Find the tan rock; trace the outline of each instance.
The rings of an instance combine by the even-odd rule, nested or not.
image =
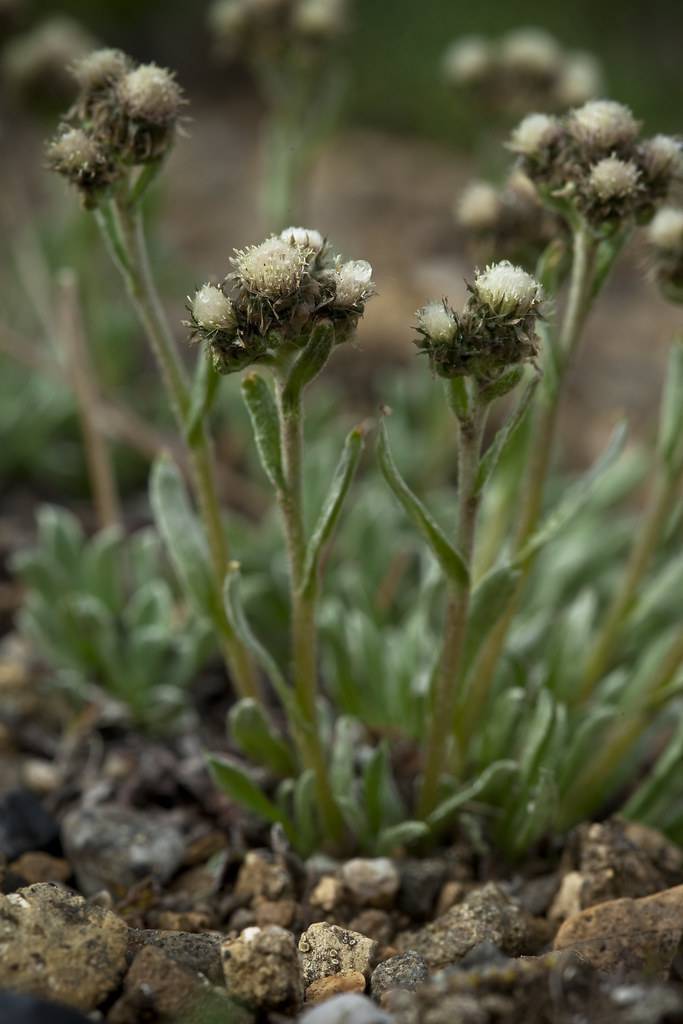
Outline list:
[[[304,983],[306,989],[313,981],[323,977],[357,971],[367,977],[374,966],[374,961],[377,951],[377,943],[369,937],[357,932],[324,922],[318,922],[311,925],[301,936],[298,948]]]
[[[555,937],[554,946],[556,950],[573,949],[597,968],[604,971],[618,971],[627,976],[641,976],[644,971],[650,976],[667,977],[683,933],[683,884],[640,899],[627,898],[604,902],[586,909],[566,920]]]
[[[117,987],[126,967],[128,928],[121,919],[109,911],[89,904],[80,896],[54,883],[37,883],[6,896],[0,896],[0,987],[35,995],[87,1011],[93,1010]]]
[[[309,901],[313,907],[317,907],[327,913],[333,910],[343,902],[345,892],[343,883],[336,877],[332,875],[327,875],[321,878],[311,893]]]
[[[300,969],[294,936],[283,928],[274,925],[265,928],[251,927],[244,930],[237,939],[225,941],[222,946],[223,965],[226,987],[231,997],[250,1006],[265,1009],[276,1009],[297,1008],[301,1001],[303,992]]]
[[[66,882],[72,872],[66,861],[43,852],[29,852],[22,855],[9,865],[9,869],[30,885],[40,882]]]
[[[362,994],[365,990],[366,984],[365,976],[360,971],[353,971],[319,978],[309,985],[305,993],[305,1001],[310,1004],[320,1003],[336,995],[353,992]]]

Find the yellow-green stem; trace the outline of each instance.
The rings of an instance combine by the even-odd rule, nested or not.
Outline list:
[[[101,222],[125,280],[132,303],[144,328],[160,369],[166,390],[181,433],[183,433],[190,402],[190,389],[187,375],[162,307],[150,267],[141,214],[138,208],[131,205],[127,197],[118,197],[115,201],[115,220]],[[197,439],[188,449],[196,496],[205,527],[213,566],[216,588],[216,608],[222,608],[222,588],[229,555],[227,541],[221,518],[210,442],[206,430],[201,430]],[[221,615],[221,638],[229,671],[241,696],[258,697],[259,687],[253,664],[246,649],[232,629],[226,617]]]
[[[458,694],[458,682],[469,607],[470,589],[469,585],[460,590],[451,590],[448,603],[443,646],[435,679],[426,745],[426,758],[419,802],[420,817],[427,817],[438,801],[440,779],[447,765]],[[477,403],[470,419],[461,422],[458,461],[458,522],[456,534],[456,545],[467,567],[471,566],[479,501],[476,489],[476,482],[482,438],[486,414],[486,406]]]

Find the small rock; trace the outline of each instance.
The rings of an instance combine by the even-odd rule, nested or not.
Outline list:
[[[304,984],[306,988],[318,978],[354,971],[358,971],[368,978],[377,950],[377,943],[363,934],[323,922],[315,922],[301,936],[298,946]]]
[[[356,971],[320,978],[311,983],[305,991],[305,1002],[314,1004],[322,1002],[342,993],[364,993],[366,985],[366,980],[363,973]]]
[[[291,899],[277,901],[263,900],[257,901],[254,908],[255,923],[259,926],[278,925],[284,928],[289,928],[292,924],[296,915],[297,903]]]
[[[182,835],[176,826],[162,819],[137,810],[112,805],[89,808],[75,808],[65,816],[62,827],[62,840],[67,856],[82,892],[89,896],[105,888],[115,895],[123,895],[136,883],[148,877],[162,884],[168,881],[182,862],[184,847]]]
[[[345,889],[342,881],[335,876],[330,875],[326,875],[319,880],[312,891],[309,897],[309,902],[311,906],[319,908],[325,912],[330,913],[344,902],[345,893]]]
[[[251,1006],[261,1009],[285,1009],[298,1006],[301,1002],[303,991],[301,974],[294,937],[291,933],[277,926],[270,926],[265,928],[254,927],[245,929],[237,939],[227,940],[222,944],[223,966],[226,986],[230,996]]]
[[[109,911],[88,905],[83,898],[53,883],[38,883],[7,896],[0,896],[0,947],[3,951],[0,967],[0,985],[67,1004],[88,1012],[98,1006],[117,986],[126,966],[127,928],[122,920]]]
[[[429,973],[427,964],[424,958],[414,951],[409,950],[404,953],[392,957],[379,964],[372,973],[371,982],[372,995],[378,999],[386,991],[395,988],[414,990],[427,979]]]
[[[211,928],[212,920],[209,914],[196,911],[162,911],[155,915],[153,923],[158,930],[191,933],[201,933]]]
[[[432,916],[437,898],[445,880],[447,866],[443,860],[427,858],[423,860],[417,859],[406,859],[399,864],[400,878],[400,885],[397,902],[398,909],[416,921],[428,919]]]
[[[620,984],[608,990],[608,1019],[616,1024],[674,1024],[683,1020],[683,996],[679,988],[661,984],[644,984]]]
[[[439,894],[435,911],[435,917],[440,917],[457,904],[463,901],[470,889],[465,883],[455,880],[448,880],[444,884]]]
[[[26,852],[45,850],[56,844],[59,836],[59,829],[55,820],[45,809],[33,793],[25,789],[15,789],[0,795],[0,853],[10,860],[14,860]]]
[[[365,996],[354,993],[347,993],[334,997],[307,1011],[299,1018],[300,1024],[394,1024],[393,1019]]]
[[[656,868],[668,880],[667,889],[683,882],[683,849],[679,845],[657,830],[638,822],[625,820],[621,822],[626,836],[632,844],[644,852]]]
[[[578,871],[569,871],[563,876],[558,890],[548,911],[548,919],[557,924],[577,914],[583,909],[582,894],[584,883],[584,875]]]
[[[248,851],[239,870],[235,885],[235,894],[248,897],[254,903],[262,900],[275,901],[292,898],[294,894],[293,880],[281,857],[268,851]]]
[[[57,788],[61,781],[60,771],[53,762],[40,758],[28,758],[21,764],[21,778],[25,787],[41,797],[53,793]]]
[[[364,935],[374,940],[380,945],[385,946],[391,942],[395,931],[395,925],[389,913],[379,909],[366,909],[348,922],[348,928]]]
[[[683,933],[683,885],[638,899],[622,899],[600,903],[584,910],[565,921],[555,937],[554,949],[574,949],[597,968],[605,972],[618,971],[625,977],[641,977],[644,971],[651,977],[667,978]]]
[[[356,903],[362,906],[385,908],[391,906],[398,891],[400,882],[398,870],[389,858],[354,858],[343,865],[341,873],[344,884]]]
[[[179,931],[168,931],[149,929],[131,929],[128,934],[128,960],[132,960],[140,950],[147,946],[151,946],[160,950],[170,959],[191,970],[203,974],[213,985],[224,985],[224,979],[221,955],[221,941],[218,936],[208,933],[191,933]]]
[[[495,884],[491,883],[474,890],[460,903],[455,905],[443,915],[421,929],[404,937],[401,946],[413,949],[424,957],[430,967],[439,967],[455,963],[464,957],[468,950],[486,940],[490,940],[508,954],[515,955],[523,952],[527,933],[526,919],[518,904],[505,895]]]
[[[0,992],[0,1020],[5,1024],[89,1024],[89,1018],[76,1011],[65,1006],[43,1000],[32,996],[9,992]]]
[[[21,879],[24,886],[40,882],[66,882],[72,873],[66,861],[43,852],[29,852],[22,855],[8,866],[8,870]]]
[[[165,956],[159,949],[149,946],[138,952],[125,978],[124,993],[108,1014],[108,1024],[136,1024],[142,1015],[168,1017],[181,1015],[199,1000],[206,982],[202,983],[200,976]]]

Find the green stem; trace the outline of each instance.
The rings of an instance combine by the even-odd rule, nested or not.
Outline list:
[[[519,553],[536,528],[542,511],[544,491],[553,452],[563,382],[582,335],[584,326],[594,298],[593,280],[597,244],[586,224],[580,223],[574,230],[572,271],[565,315],[554,355],[557,378],[556,386],[543,392],[532,429],[532,447],[528,465],[521,513],[516,530],[514,552]],[[524,567],[517,586],[507,606],[478,657],[472,670],[472,679],[476,681],[476,700],[479,717],[485,706],[497,666],[503,651],[508,632],[517,611],[532,564],[530,560]]]
[[[306,765],[314,772],[319,806],[327,837],[336,845],[342,838],[344,829],[343,821],[332,791],[319,727],[317,703],[317,672],[316,587],[305,589],[303,585],[306,556],[306,541],[303,511],[303,418],[302,389],[287,387],[288,376],[281,367],[276,372],[276,387],[282,449],[282,466],[285,486],[277,494],[287,549],[290,575],[292,665],[297,702],[306,722],[306,730],[295,730]]]
[[[190,387],[186,372],[164,313],[151,271],[140,212],[126,197],[120,196],[114,202],[114,207],[102,212],[98,219],[110,249],[123,276],[133,305],[144,328],[161,371],[165,387],[181,433],[183,433],[190,404]],[[202,430],[189,449],[195,491],[206,530],[215,578],[217,609],[222,609],[222,586],[229,555],[216,488],[211,446],[206,430]],[[257,697],[258,682],[250,657],[222,614],[219,623],[228,668],[241,696]]]
[[[438,802],[440,780],[446,768],[458,696],[458,681],[469,608],[470,586],[459,591],[451,590],[447,607],[443,647],[435,679],[426,746],[426,760],[419,802],[419,813],[422,818],[428,816]],[[479,401],[477,395],[471,416],[460,421],[460,436],[458,458],[458,522],[456,534],[456,545],[467,567],[471,567],[479,502],[476,483],[487,406]]]
[[[607,668],[626,619],[632,607],[640,583],[649,565],[671,511],[678,488],[678,480],[675,475],[660,471],[640,530],[632,547],[620,584],[606,613],[598,634],[587,657],[584,673],[578,688],[577,697],[578,703],[588,699]]]

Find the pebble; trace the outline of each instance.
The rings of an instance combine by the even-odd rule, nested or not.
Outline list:
[[[140,950],[135,957],[125,979],[123,994],[107,1016],[108,1024],[136,1024],[143,1014],[154,1019],[158,1017],[176,1017],[184,1013],[201,998],[203,987],[200,976],[164,955],[159,949],[149,946]]]
[[[31,852],[22,854],[19,858],[8,865],[8,871],[19,877],[24,886],[40,882],[66,882],[71,874],[71,870],[66,861],[43,852]]]
[[[348,891],[356,903],[362,907],[389,908],[393,903],[400,885],[399,872],[391,859],[381,857],[379,858],[355,858],[345,863],[341,870],[342,879]]]
[[[213,985],[224,985],[224,977],[221,956],[221,941],[218,935],[207,933],[195,933],[149,929],[138,929],[130,928],[128,935],[128,959],[132,960],[143,947],[151,946],[157,948],[169,959],[195,972],[202,973]]]
[[[127,928],[124,922],[110,911],[90,905],[80,896],[54,883],[38,883],[6,896],[0,896],[0,947],[4,951],[0,963],[0,987],[6,986],[18,991],[54,1000],[85,1011],[93,1010],[117,987],[126,967]]]
[[[437,898],[446,878],[447,865],[443,860],[432,858],[419,859],[411,858],[400,862],[399,868],[400,876],[400,885],[397,902],[398,909],[416,921],[429,919],[433,913]]]
[[[76,807],[65,816],[62,826],[62,840],[67,857],[73,869],[80,890],[89,897],[105,888],[117,897],[123,895],[135,884],[148,876],[161,885],[168,881],[181,864],[184,851],[184,842],[180,831],[174,824],[141,811],[114,805],[89,808]]]
[[[493,942],[506,953],[514,956],[523,952],[527,933],[526,918],[518,903],[507,896],[494,883],[490,883],[470,892],[462,902],[455,905],[443,915],[416,932],[409,933],[396,943],[406,949],[410,948],[422,955],[431,967],[440,967],[460,961],[471,948],[486,940]]]
[[[294,894],[293,880],[281,857],[268,851],[254,850],[247,853],[240,867],[235,884],[235,893],[249,898],[253,904],[263,900],[273,902],[292,898]]]
[[[366,986],[365,976],[360,971],[352,971],[320,978],[308,985],[305,994],[305,1003],[320,1003],[342,993],[353,992],[358,993],[364,993]]]
[[[45,850],[58,842],[59,830],[56,820],[46,810],[34,794],[26,789],[17,788],[0,795],[0,853],[10,860],[14,860],[26,852]]]
[[[560,928],[555,938],[554,949],[575,949],[597,969],[607,972],[618,971],[623,978],[641,978],[645,970],[651,978],[667,978],[683,934],[683,884],[637,900],[627,898],[599,903],[568,918]]]
[[[227,990],[230,996],[255,1008],[269,1010],[295,1008],[301,1003],[303,994],[302,980],[295,940],[292,934],[279,926],[270,926],[265,928],[253,927],[245,929],[238,938],[225,940],[222,945],[223,968]]]
[[[10,992],[0,992],[0,1020],[5,1024],[89,1024],[89,1018],[78,1012],[65,1006],[43,1000],[33,996]]]
[[[377,951],[377,943],[363,934],[323,922],[315,922],[303,933],[299,941],[299,955],[305,988],[319,978],[354,971],[360,972],[367,978],[373,966]]]
[[[393,1018],[381,1009],[367,997],[356,993],[346,993],[331,998],[307,1011],[299,1018],[300,1024],[394,1024]]]
[[[345,894],[345,890],[343,882],[335,876],[331,875],[325,875],[316,884],[309,897],[309,902],[311,906],[319,908],[325,912],[330,913],[344,902]]]
[[[393,956],[379,964],[372,973],[371,982],[371,990],[373,997],[378,999],[386,991],[395,988],[414,990],[427,979],[429,973],[427,963],[421,955],[409,949],[404,953]]]

